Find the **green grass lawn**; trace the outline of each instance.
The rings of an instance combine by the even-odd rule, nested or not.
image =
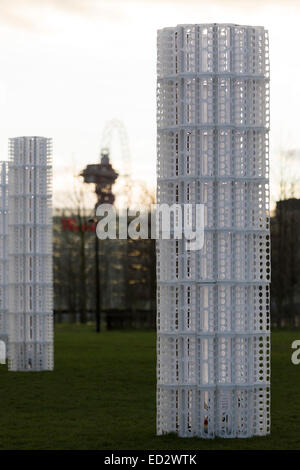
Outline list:
[[[155,334],[151,332],[105,332],[97,335],[91,326],[57,325],[55,340],[55,371],[36,373],[7,372],[5,365],[0,367],[0,449],[160,449],[189,450],[196,449],[300,449],[300,367],[291,364],[291,342],[300,338],[300,331],[275,331],[272,335],[272,431],[269,437],[245,439],[223,439],[205,440],[193,438],[183,439],[170,434],[159,438],[155,434]]]

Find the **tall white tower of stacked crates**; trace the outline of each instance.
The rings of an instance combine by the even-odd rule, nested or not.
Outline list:
[[[7,277],[8,265],[7,254],[8,232],[8,184],[7,180],[8,174],[7,162],[2,161],[0,164],[0,364],[6,362],[7,340],[7,323],[8,319],[7,315],[8,301],[7,297],[8,295],[8,281]]]
[[[192,24],[158,30],[157,105],[158,203],[176,204],[205,204],[205,222],[204,245],[201,250],[190,250],[185,240],[158,240],[157,245],[158,306],[157,411],[157,434],[173,432],[180,436],[219,437],[246,437],[269,434],[270,428],[270,335],[269,296],[270,268],[268,132],[269,128],[269,79],[268,34],[263,27],[241,26],[230,24]]]
[[[9,348],[8,355],[9,369],[13,371],[37,371],[53,369],[53,317],[52,294],[52,216],[51,212],[52,176],[52,145],[50,139],[42,137],[17,137],[9,140],[9,152],[10,156],[8,185],[9,189],[9,247],[8,251],[9,265]]]

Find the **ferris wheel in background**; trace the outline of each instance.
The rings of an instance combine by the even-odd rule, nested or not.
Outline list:
[[[100,150],[101,157],[106,154],[114,167],[115,165],[118,172],[118,178],[114,186],[114,193],[116,197],[116,206],[121,207],[129,207],[133,197],[132,191],[134,186],[131,177],[131,162],[128,137],[124,123],[120,120],[116,119],[112,119],[106,123],[102,133],[101,144],[101,152]],[[112,153],[112,145],[114,137],[117,133],[119,139],[121,154],[121,158],[117,163]]]
[[[124,123],[120,120],[116,119],[112,119],[106,123],[102,133],[101,144],[101,154],[107,151],[112,161],[111,154],[111,150],[113,138],[116,133],[118,135],[121,149],[121,168],[118,168],[119,173],[119,177],[129,179],[131,174],[131,161],[130,157],[129,144],[127,132]]]
[[[101,139],[101,158],[106,155],[107,155],[113,167],[117,170],[118,176],[113,188],[113,192],[116,197],[115,205],[119,208],[127,208],[137,203],[149,205],[154,201],[152,192],[147,187],[143,181],[136,179],[133,180],[131,174],[131,160],[129,146],[128,135],[124,123],[120,120],[116,119],[112,119],[105,124]],[[121,159],[117,161],[112,153],[112,146],[113,140],[116,134],[119,139],[121,154]]]

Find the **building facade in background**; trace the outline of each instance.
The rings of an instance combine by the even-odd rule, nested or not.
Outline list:
[[[53,325],[52,260],[52,209],[51,205],[52,191],[52,145],[50,139],[42,137],[17,137],[9,140],[9,172],[8,183],[9,205],[9,220],[8,229],[9,237],[8,256],[9,262],[8,319],[9,345],[8,355],[9,369],[15,371],[23,371],[32,370],[37,371],[53,369]]]
[[[165,28],[158,32],[157,126],[158,134],[157,153],[158,203],[181,204],[205,204],[205,227],[204,248],[190,252],[184,240],[159,240],[157,244],[157,309],[158,348],[157,369],[157,434],[175,432],[180,436],[219,437],[246,437],[269,434],[270,428],[270,338],[269,297],[270,268],[268,135],[269,127],[269,80],[268,35],[264,28],[226,24],[204,24],[200,25],[180,25],[174,28]]]
[[[300,243],[300,199],[292,198],[281,200],[276,203],[276,211],[271,220],[272,252],[272,286],[271,284],[272,300],[271,306],[272,316],[272,325],[279,327],[300,327],[300,253],[299,249]]]

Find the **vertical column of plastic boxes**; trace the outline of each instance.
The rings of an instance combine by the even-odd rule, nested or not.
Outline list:
[[[52,148],[50,139],[42,137],[20,137],[10,139],[9,144],[10,159],[9,164],[9,278],[9,369],[15,371],[28,371],[53,370],[53,317],[52,294],[52,216],[51,212],[52,176]]]
[[[1,344],[0,359],[0,363],[4,363],[6,359],[7,341],[7,269],[8,267],[7,263],[8,219],[8,200],[7,187],[8,189],[7,176],[8,172],[7,167],[7,162],[2,161],[0,164],[0,338]]]
[[[201,25],[184,25],[158,30],[157,101],[157,204],[205,204],[205,222],[204,245],[201,250],[190,250],[184,239],[157,240],[157,308],[158,312],[157,367],[157,434],[175,432],[180,436],[219,437],[247,437],[267,434],[270,429],[270,341],[269,294],[270,270],[268,133],[269,129],[269,83],[268,34],[264,28],[226,24],[205,24]]]

